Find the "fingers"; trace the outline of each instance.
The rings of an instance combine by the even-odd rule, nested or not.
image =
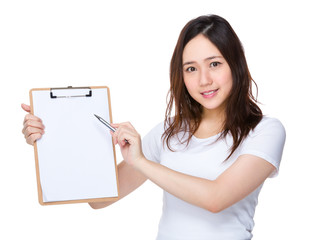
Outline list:
[[[31,114],[27,114],[24,119],[23,127],[22,132],[23,133],[27,143],[33,145],[35,141],[41,138],[41,137],[44,133],[44,128],[45,128],[40,118],[37,117]]]
[[[111,126],[115,128],[117,128],[121,125],[120,124],[114,123],[110,123]]]
[[[30,106],[25,104],[21,104],[22,109],[27,112],[30,113],[31,108],[30,107]]]
[[[138,133],[131,124],[132,123],[127,122],[126,123],[116,124],[110,124],[117,130],[113,133],[111,133],[112,135],[114,144],[119,144],[123,146],[128,143],[131,144],[133,144],[138,139],[140,139],[140,135]]]
[[[35,142],[42,137],[42,134],[38,133],[35,133],[30,135],[26,138],[25,136],[25,138],[27,143],[31,145],[34,145]]]
[[[27,116],[26,114],[24,120],[23,124],[24,124],[29,121],[40,122],[42,123],[42,120],[36,116],[35,116],[31,114],[27,114]]]
[[[135,167],[141,158],[142,160],[144,156],[142,150],[141,142],[141,138],[139,134],[132,125],[128,122],[126,123],[117,124],[113,124],[113,125],[116,129],[112,136],[113,138],[113,142],[118,144],[120,147],[121,152],[123,157],[126,162]]]

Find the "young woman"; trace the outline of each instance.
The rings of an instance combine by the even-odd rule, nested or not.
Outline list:
[[[213,239],[252,239],[253,219],[259,193],[266,178],[275,176],[278,172],[285,139],[285,131],[281,123],[276,119],[264,117],[252,94],[251,85],[253,81],[249,72],[241,43],[234,31],[226,20],[216,15],[200,16],[189,22],[182,30],[172,57],[170,69],[170,100],[167,107],[165,121],[150,131],[142,141],[138,133],[130,123],[112,124],[117,130],[112,134],[114,143],[119,144],[124,160],[118,167],[121,199],[140,186],[148,178],[164,190],[163,211],[157,239],[164,240],[186,239],[190,240]],[[44,134],[44,127],[40,119],[29,114],[25,116],[23,132],[28,143],[32,144]],[[94,209],[106,207],[113,202],[107,203],[90,203]],[[29,106],[22,105],[24,110],[29,111]]]

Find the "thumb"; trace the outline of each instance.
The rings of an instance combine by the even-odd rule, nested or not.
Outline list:
[[[22,109],[27,112],[30,113],[31,108],[30,107],[30,106],[25,104],[21,104]]]

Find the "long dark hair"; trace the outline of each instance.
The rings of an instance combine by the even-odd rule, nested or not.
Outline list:
[[[181,32],[173,54],[170,65],[170,88],[168,98],[169,99],[166,111],[165,122],[165,131],[162,137],[171,151],[173,151],[170,145],[171,138],[180,132],[184,132],[189,133],[187,140],[187,145],[197,130],[202,119],[202,106],[192,98],[188,92],[184,83],[182,66],[183,62],[183,51],[187,43],[197,35],[202,34],[212,42],[218,49],[229,65],[232,73],[233,82],[231,92],[226,102],[226,119],[223,126],[222,133],[219,138],[224,138],[230,133],[233,139],[233,145],[231,146],[230,153],[226,160],[231,156],[238,147],[242,141],[256,126],[261,120],[263,116],[261,109],[257,105],[257,101],[252,92],[252,83],[256,84],[252,78],[249,71],[244,53],[243,47],[238,37],[228,22],[224,19],[216,15],[208,15],[196,18],[187,23]],[[173,106],[175,111],[174,117],[171,117]]]

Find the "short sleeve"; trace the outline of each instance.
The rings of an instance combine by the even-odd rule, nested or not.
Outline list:
[[[281,160],[284,146],[285,142],[286,136],[285,128],[279,120],[272,118],[268,118],[264,117],[260,123],[256,127],[253,131],[251,131],[249,135],[242,144],[241,154],[239,155],[245,154],[249,154],[257,156],[265,160],[273,165],[277,169],[268,177],[274,177],[278,175]]]
[[[161,136],[162,136],[164,127],[162,126],[165,124],[161,123],[160,123],[151,130],[142,140],[142,150],[144,155],[147,159],[155,162],[160,163],[160,155],[162,147],[162,143]]]

